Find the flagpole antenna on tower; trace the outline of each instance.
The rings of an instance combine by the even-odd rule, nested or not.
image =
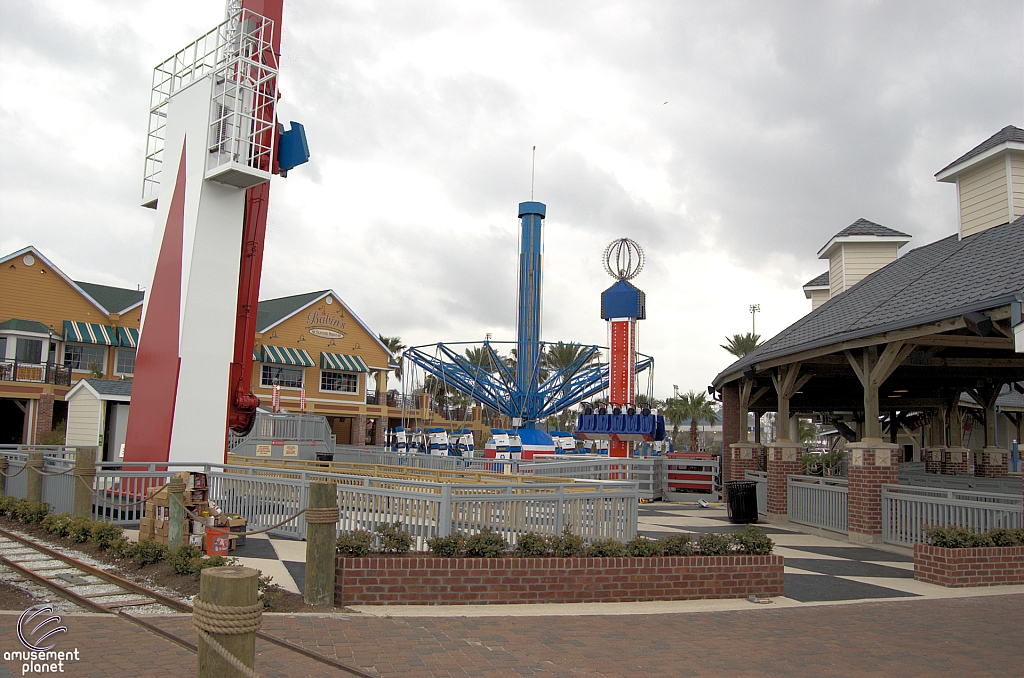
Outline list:
[[[534,144],[532,152],[531,175],[531,201],[535,200],[534,199],[535,169],[536,146]]]

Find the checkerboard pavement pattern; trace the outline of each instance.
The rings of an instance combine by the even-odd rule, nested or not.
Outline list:
[[[906,549],[865,546],[847,543],[838,532],[834,538],[809,534],[771,524],[758,524],[758,528],[776,542],[775,553],[785,557],[785,598],[804,603],[863,600],[885,598],[911,598],[927,595],[941,589],[913,580],[913,555]],[[701,508],[688,505],[648,504],[640,508],[639,533],[656,538],[679,532],[691,534],[695,539],[705,532],[734,532],[746,527],[729,523],[725,510],[717,507]]]

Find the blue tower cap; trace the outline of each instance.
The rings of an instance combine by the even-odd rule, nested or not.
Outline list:
[[[542,218],[546,218],[546,206],[544,203],[536,202],[523,202],[519,204],[519,212],[518,217],[521,218],[525,215],[530,214],[540,215]]]
[[[631,318],[641,320],[646,318],[645,299],[645,293],[625,280],[620,280],[601,294],[601,317],[605,320],[610,320],[614,318]]]

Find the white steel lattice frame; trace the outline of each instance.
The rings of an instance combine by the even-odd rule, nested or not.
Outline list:
[[[277,56],[272,49],[273,21],[248,10],[240,10],[154,68],[144,167],[142,204],[152,204],[158,196],[162,168],[168,106],[171,96],[193,83],[212,74],[215,85],[211,114],[209,149],[212,157],[207,164],[207,174],[227,163],[237,163],[269,174],[274,156],[274,127],[277,92]]]

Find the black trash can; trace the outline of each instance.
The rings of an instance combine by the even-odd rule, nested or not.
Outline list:
[[[731,523],[742,524],[756,523],[758,519],[756,488],[757,483],[753,481],[731,481],[725,483],[728,518]]]

